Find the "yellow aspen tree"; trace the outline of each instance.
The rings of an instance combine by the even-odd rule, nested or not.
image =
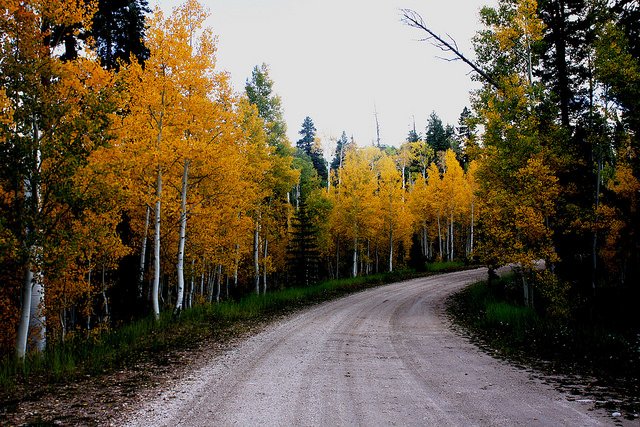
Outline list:
[[[448,261],[453,261],[455,254],[454,248],[455,244],[454,234],[456,217],[466,209],[467,190],[464,176],[464,172],[457,159],[453,150],[449,149],[444,153],[444,162],[445,172],[443,173],[441,185],[442,199],[447,227],[447,245],[446,243]]]
[[[442,179],[439,168],[435,163],[431,163],[427,171],[427,190],[426,192],[429,196],[429,209],[433,214],[438,242],[438,259],[443,260],[443,228],[442,223],[445,210],[445,204],[446,202],[442,186]]]
[[[468,198],[469,208],[469,234],[469,247],[467,256],[473,256],[474,252],[475,228],[476,221],[479,216],[478,205],[476,198],[476,194],[479,188],[477,180],[477,173],[478,165],[477,161],[474,160],[469,163],[465,177],[467,184],[469,200]]]
[[[176,80],[185,57],[185,40],[173,37],[173,28],[177,26],[176,17],[165,17],[161,10],[157,9],[149,21],[146,44],[150,51],[150,55],[144,66],[134,61],[125,70],[125,83],[129,90],[130,96],[128,104],[129,114],[124,118],[122,126],[122,147],[125,158],[131,159],[130,168],[136,176],[135,179],[141,187],[148,204],[153,206],[154,214],[153,265],[153,282],[151,288],[152,311],[157,320],[160,314],[159,291],[161,268],[161,251],[162,217],[161,212],[163,196],[163,175],[175,161],[175,152],[170,147],[183,136],[181,132],[184,118],[181,102],[182,95]]]
[[[341,172],[341,184],[335,188],[334,205],[330,220],[336,233],[343,237],[347,241],[351,241],[352,259],[351,275],[354,277],[358,275],[358,253],[364,236],[374,230],[378,209],[378,200],[376,196],[377,186],[377,179],[373,168],[376,154],[372,150],[362,149],[350,149],[347,153]]]
[[[410,148],[412,155],[412,157],[420,167],[420,173],[424,180],[427,176],[427,170],[430,164],[435,158],[435,153],[432,147],[425,141],[420,140],[410,143]]]
[[[426,258],[430,258],[430,247],[428,227],[432,217],[430,208],[429,195],[427,188],[427,181],[421,173],[410,188],[408,196],[408,205],[414,219],[414,226],[415,232],[419,234],[422,256]]]
[[[97,208],[94,201],[86,199],[81,191],[73,186],[74,177],[96,148],[108,143],[109,114],[114,108],[110,74],[100,68],[94,56],[86,50],[76,59],[65,62],[55,56],[55,41],[50,38],[57,26],[89,25],[93,12],[91,5],[58,1],[9,2],[4,4],[0,16],[0,80],[2,84],[3,102],[11,113],[11,125],[2,127],[1,140],[5,147],[11,147],[3,161],[13,166],[2,170],[0,184],[3,188],[2,193],[11,193],[13,201],[22,201],[17,206],[3,198],[0,216],[9,219],[11,232],[18,247],[16,263],[24,272],[21,313],[16,342],[16,352],[19,358],[25,357],[30,330],[35,350],[42,350],[46,344],[46,329],[48,321],[45,316],[45,287],[54,282],[45,277],[43,266],[55,266],[60,257],[56,252],[61,236],[68,237],[81,246],[86,243],[74,229],[74,223],[81,215],[79,206]]]
[[[392,272],[394,265],[394,247],[399,238],[406,229],[404,196],[405,192],[403,182],[403,177],[396,167],[395,162],[388,156],[384,155],[377,163],[377,170],[379,175],[378,186],[379,207],[383,225],[382,229],[387,238],[388,258],[388,271]],[[402,163],[399,167],[403,168]]]

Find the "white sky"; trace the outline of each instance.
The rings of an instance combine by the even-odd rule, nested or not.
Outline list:
[[[299,138],[298,133],[305,115],[312,118],[321,137],[329,150],[328,138],[337,138],[345,131],[361,145],[371,144],[375,139],[374,104],[378,114],[382,143],[397,146],[405,139],[415,117],[417,130],[423,134],[428,115],[434,110],[447,123],[456,123],[463,107],[469,105],[469,91],[476,87],[468,74],[469,68],[460,61],[450,62],[437,59],[444,54],[428,43],[418,41],[424,34],[401,23],[399,8],[410,8],[420,13],[431,28],[440,34],[449,33],[468,56],[473,57],[471,39],[479,27],[478,12],[483,5],[494,4],[493,0],[201,0],[211,13],[208,24],[218,37],[218,67],[229,72],[236,90],[241,91],[254,66],[264,62],[269,65],[275,91],[281,96],[290,139],[294,144]],[[157,4],[167,12],[182,2],[178,0],[149,0],[151,8]]]

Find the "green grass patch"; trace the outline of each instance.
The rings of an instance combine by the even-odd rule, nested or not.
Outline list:
[[[426,263],[426,271],[434,273],[441,272],[445,272],[456,271],[465,268],[465,263],[461,261],[449,261],[445,262]]]
[[[162,313],[158,322],[151,317],[135,321],[116,329],[89,336],[84,333],[77,333],[65,342],[51,345],[43,355],[30,355],[23,363],[12,357],[5,357],[0,364],[0,390],[4,396],[10,395],[17,383],[30,389],[52,383],[69,381],[81,375],[93,375],[123,367],[130,366],[156,356],[161,356],[172,349],[188,348],[212,336],[222,339],[241,330],[243,322],[260,322],[307,306],[336,298],[371,287],[455,269],[464,263],[443,263],[443,265],[434,264],[431,273],[417,273],[407,270],[390,273],[327,281],[306,287],[290,288],[269,292],[265,295],[249,295],[238,301],[227,301],[199,306],[183,311],[177,319],[168,311]]]

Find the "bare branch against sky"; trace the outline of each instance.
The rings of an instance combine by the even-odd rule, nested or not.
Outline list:
[[[455,56],[452,58],[440,58],[448,61],[461,60],[467,64],[487,82],[495,87],[499,87],[491,76],[490,76],[476,64],[470,60],[461,52],[455,39],[447,33],[446,35],[449,40],[439,35],[429,28],[420,14],[410,9],[402,9],[402,22],[410,27],[422,30],[429,36],[422,40],[429,41],[432,45],[445,52],[451,53]]]
[[[219,38],[218,66],[229,72],[235,89],[240,92],[254,65],[264,63],[269,64],[276,91],[281,95],[290,138],[295,141],[303,119],[308,115],[312,118],[322,139],[338,138],[344,130],[362,146],[377,142],[376,119],[373,113],[375,103],[382,144],[399,145],[413,127],[413,116],[415,116],[417,131],[423,133],[429,114],[435,110],[444,122],[455,123],[464,107],[469,105],[469,92],[480,85],[468,76],[468,66],[461,61],[449,62],[438,59],[436,51],[418,40],[418,31],[403,24],[400,10],[409,8],[429,17],[429,22],[437,22],[436,32],[452,35],[444,39],[473,62],[471,39],[479,28],[478,14],[481,6],[493,4],[496,0],[453,0],[446,2],[415,0],[203,0],[211,13],[208,24]],[[179,4],[180,0],[160,0],[156,4],[166,11]]]

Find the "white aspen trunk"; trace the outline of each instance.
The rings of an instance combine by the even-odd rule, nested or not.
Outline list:
[[[340,240],[336,239],[336,273],[335,278],[338,279],[339,279],[339,260],[340,262],[339,253],[339,241]]]
[[[209,304],[213,302],[214,287],[215,281],[215,272],[216,274],[215,268],[213,271],[209,271],[207,277],[208,300]]]
[[[199,292],[202,298],[203,297],[204,299],[204,291],[205,273],[205,266],[203,261],[203,264],[200,281],[200,290]]]
[[[189,308],[193,307],[193,296],[195,285],[195,259],[192,259],[191,270],[191,276],[190,287],[188,297],[188,306]]]
[[[63,343],[65,342],[67,330],[66,313],[66,308],[65,310],[64,308],[60,310],[59,317],[60,322],[61,326],[61,339]]]
[[[183,172],[181,194],[181,209],[179,235],[179,244],[177,266],[177,274],[178,278],[177,291],[177,298],[174,310],[174,314],[179,314],[183,307],[185,282],[184,279],[184,257],[186,236],[187,216],[187,196],[188,186],[189,160],[185,160]]]
[[[266,294],[267,288],[267,268],[268,246],[268,240],[265,236],[264,243],[263,264],[263,294]]]
[[[236,253],[235,251],[235,263],[234,268],[233,283],[235,289],[238,285],[238,279],[239,259],[239,246],[237,243],[235,246]]]
[[[158,166],[156,188],[155,216],[154,245],[154,271],[153,282],[151,292],[153,312],[155,320],[159,320],[160,314],[159,298],[160,278],[160,255],[161,221],[161,208],[162,186],[162,170],[160,164]],[[156,149],[160,155],[160,146],[163,136],[163,127],[164,111],[161,111],[157,124],[158,132],[156,142]],[[164,107],[165,103],[165,93],[161,93],[161,106]]]
[[[33,334],[34,340],[33,342],[35,351],[42,353],[46,347],[46,318],[44,314],[45,294],[45,290],[43,284],[43,274],[39,271],[34,273],[33,272],[33,277],[31,297],[31,309],[29,330]]]
[[[254,233],[254,263],[255,275],[254,279],[255,291],[258,296],[260,293],[260,279],[259,256],[259,231],[260,227],[259,223],[259,219],[256,221]]]
[[[148,235],[148,231],[150,219],[150,208],[147,204],[146,210],[144,231],[141,248],[138,283],[138,298],[142,300],[143,290],[143,286],[146,256],[147,241]]]
[[[437,218],[438,236],[439,256],[441,260],[443,260],[443,256],[442,251],[443,251],[442,244],[442,240],[441,225],[440,216],[438,213]]]
[[[524,303],[525,307],[530,307],[529,290],[529,285],[526,279],[524,271],[522,271],[522,279],[523,289]]]
[[[393,272],[393,227],[390,228],[389,243],[389,272]]]
[[[220,263],[217,268],[216,290],[216,302],[220,302],[221,288],[221,287],[222,265]]]
[[[597,271],[598,266],[597,262],[597,258],[598,238],[597,232],[594,231],[592,238],[592,290],[595,294],[596,289]],[[597,166],[597,180],[596,185],[595,206],[596,212],[599,208],[600,200],[600,192],[602,169],[602,155],[599,155]]]
[[[370,239],[367,239],[367,258],[366,271],[366,275],[369,275],[371,272],[371,266],[370,247]]]
[[[353,277],[357,277],[358,270],[358,266],[357,261],[358,261],[357,256],[358,240],[357,236],[354,240],[353,255],[352,275]]]
[[[31,270],[30,266],[27,266],[23,283],[22,292],[22,298],[21,317],[17,332],[16,351],[17,357],[22,360],[26,356],[27,341],[30,322],[32,295],[33,273]]]
[[[21,316],[16,339],[16,354],[19,359],[24,359],[27,351],[27,344],[30,333],[34,338],[34,349],[42,353],[46,346],[46,319],[44,315],[44,297],[43,276],[40,270],[34,272],[34,261],[41,260],[40,250],[34,243],[27,248],[28,257],[23,284]],[[24,197],[26,205],[32,208],[34,214],[40,213],[40,200],[39,187],[33,176],[30,180],[25,178],[24,185]],[[33,123],[33,140],[36,147],[35,153],[36,157],[33,174],[41,170],[41,154],[39,146],[39,128],[35,117]],[[27,228],[26,233],[27,237],[35,231]]]
[[[152,289],[151,293],[152,299],[153,314],[156,320],[159,320],[160,314],[159,298],[160,278],[160,248],[161,226],[161,207],[162,185],[162,173],[160,168],[158,168],[156,188],[155,216],[154,245],[154,271]]]
[[[453,261],[454,257],[454,217],[452,212],[451,216],[450,229],[450,261]]]
[[[474,213],[474,203],[472,200],[471,207],[471,217],[470,238],[470,254],[473,254],[474,246],[474,220],[475,222]]]
[[[102,290],[103,304],[104,316],[104,320],[108,322],[110,317],[110,312],[108,300],[106,293],[105,268],[103,264],[102,269],[102,273],[101,277],[102,283]]]

